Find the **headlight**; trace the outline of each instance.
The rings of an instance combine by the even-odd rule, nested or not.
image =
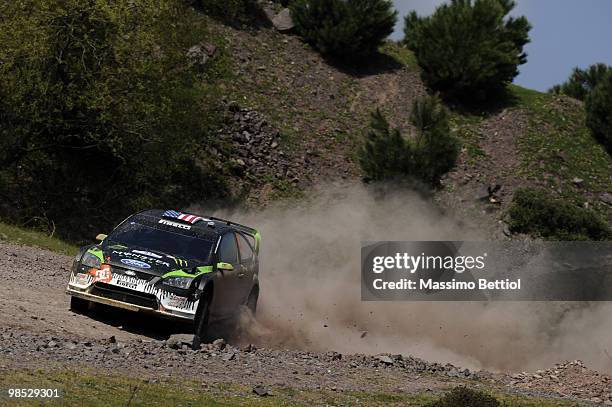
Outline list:
[[[189,288],[190,285],[193,280],[193,278],[189,277],[169,277],[162,282],[165,284],[174,287],[185,289]]]
[[[99,269],[101,268],[101,262],[99,258],[90,253],[86,252],[81,259],[81,264],[88,267]]]

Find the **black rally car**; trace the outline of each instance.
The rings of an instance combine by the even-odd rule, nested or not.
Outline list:
[[[85,311],[91,301],[135,311],[155,313],[167,317],[193,321],[197,339],[203,336],[209,321],[233,317],[245,306],[255,313],[259,294],[258,267],[258,255],[260,243],[260,233],[255,229],[218,218],[201,216],[170,210],[149,210],[129,216],[108,235],[97,235],[100,243],[82,248],[74,262],[66,292],[71,296],[71,308],[77,311]]]

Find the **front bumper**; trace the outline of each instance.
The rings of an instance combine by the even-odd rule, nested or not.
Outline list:
[[[158,284],[151,284],[143,280],[139,280],[128,287],[122,281],[119,274],[115,273],[103,281],[99,281],[87,274],[77,272],[72,274],[66,290],[66,294],[90,301],[128,310],[153,314],[175,319],[188,320],[194,320],[199,301],[180,296],[166,290]]]
[[[109,298],[97,295],[91,294],[87,292],[76,290],[68,286],[66,290],[66,294],[93,302],[107,305],[118,308],[162,316],[165,318],[177,319],[193,321],[195,314],[181,312],[174,310],[171,311],[163,309],[155,309]]]

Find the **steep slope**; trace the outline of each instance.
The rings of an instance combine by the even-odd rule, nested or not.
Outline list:
[[[298,196],[312,185],[329,180],[359,180],[361,173],[355,158],[356,152],[368,127],[370,113],[379,107],[394,125],[410,137],[411,129],[408,119],[413,98],[426,93],[426,89],[420,78],[418,65],[410,51],[393,43],[385,44],[378,56],[360,66],[342,66],[326,60],[294,35],[285,35],[265,27],[238,29],[210,20],[211,31],[222,43],[223,53],[228,61],[228,75],[221,87],[227,99],[241,108],[253,109],[267,119],[267,123],[278,131],[278,142],[257,157],[259,170],[250,172],[248,159],[240,183],[249,185],[248,202],[259,206],[273,199]],[[447,176],[436,198],[443,206],[461,212],[463,216],[480,218],[491,232],[501,237],[503,228],[499,223],[515,189],[524,186],[536,186],[548,189],[553,194],[582,206],[593,208],[612,221],[612,209],[604,194],[612,192],[612,159],[593,139],[584,125],[584,115],[581,103],[569,98],[540,93],[511,85],[508,99],[483,112],[453,110],[453,129],[462,142],[463,148],[457,168]],[[280,172],[277,164],[279,157],[286,163]],[[497,190],[491,197],[487,189]]]

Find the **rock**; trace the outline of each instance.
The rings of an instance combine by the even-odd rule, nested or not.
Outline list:
[[[113,344],[117,342],[115,336],[112,336],[108,338],[108,343]]]
[[[360,338],[365,338],[366,335],[367,337],[368,331],[363,331],[360,336]]]
[[[289,31],[293,29],[295,25],[292,19],[290,10],[287,7],[278,13],[272,20],[272,23],[277,30],[283,32]]]
[[[58,343],[56,341],[52,340],[48,342],[46,347],[49,348],[53,348],[58,346]]]
[[[225,354],[224,355],[222,358],[223,361],[230,361],[234,359],[236,354],[235,352],[229,352]]]
[[[174,334],[169,337],[165,342],[166,346],[172,349],[179,349],[184,347],[182,346],[190,347],[194,344],[194,334]]]
[[[458,369],[454,368],[451,369],[451,370],[447,372],[447,375],[451,377],[457,377],[461,375],[461,374]]]
[[[214,347],[218,350],[222,350],[226,347],[226,343],[224,339],[223,338],[219,338],[212,342],[213,347]]]
[[[506,224],[504,224],[502,230],[504,235],[508,237],[511,237],[512,235],[512,233],[508,225]]]
[[[609,205],[612,205],[612,194],[606,192],[601,194],[600,193],[599,200]]]
[[[264,397],[269,395],[269,393],[267,389],[263,386],[262,385],[258,385],[253,388],[253,393],[254,393],[259,396]]]
[[[481,201],[489,200],[491,194],[488,186],[481,186],[478,190],[475,197],[476,200]]]
[[[573,183],[577,186],[579,186],[583,184],[584,182],[584,180],[580,178],[576,177],[575,176],[572,180],[572,184]]]
[[[215,45],[203,42],[197,45],[195,45],[189,48],[185,56],[192,61],[192,63],[202,66],[206,64],[216,53],[217,48]]]
[[[393,365],[394,362],[393,361],[389,356],[385,355],[380,355],[376,357],[377,359],[378,360],[386,365]]]

